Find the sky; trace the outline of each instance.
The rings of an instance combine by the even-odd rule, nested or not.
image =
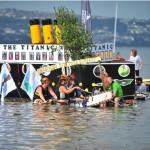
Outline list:
[[[14,8],[22,10],[32,10],[47,11],[54,12],[54,7],[56,8],[62,6],[63,6],[69,9],[69,10],[73,10],[75,13],[79,15],[81,12],[81,1],[78,0],[74,1],[57,1],[59,0],[53,1],[52,0],[46,1],[28,1],[30,0],[24,1],[9,1],[5,0],[5,1],[0,0],[0,9],[9,8]],[[118,18],[128,18],[133,19],[131,18],[142,19],[150,19],[150,1],[118,1]],[[115,15],[115,10],[116,2],[112,0],[113,1],[98,1],[90,0],[91,13],[93,16],[97,16],[114,17]]]

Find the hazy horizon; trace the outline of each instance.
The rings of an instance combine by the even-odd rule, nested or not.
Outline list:
[[[30,10],[47,11],[54,12],[54,7],[58,7],[63,6],[69,9],[70,10],[72,10],[76,13],[74,14],[80,15],[81,11],[81,1],[0,1],[0,9],[11,8],[13,8],[23,10]],[[146,19],[150,19],[150,1],[119,1],[118,4],[118,18],[127,18]],[[101,16],[110,17],[114,17],[115,15],[116,2],[114,1],[90,1],[91,10],[91,14],[94,16]]]

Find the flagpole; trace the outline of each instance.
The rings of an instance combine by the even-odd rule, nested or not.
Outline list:
[[[114,32],[114,36],[113,49],[113,54],[115,54],[116,42],[116,33],[117,25],[117,21],[118,7],[118,2],[116,2],[116,8],[115,15],[115,19]]]
[[[22,101],[23,101],[23,100],[19,91],[18,88],[16,88],[19,95]]]
[[[1,106],[4,106],[4,97],[5,96],[1,95]]]

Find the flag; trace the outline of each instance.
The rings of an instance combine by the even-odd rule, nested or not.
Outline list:
[[[81,17],[82,21],[85,25],[85,30],[88,31],[92,31],[91,24],[91,12],[89,0],[82,0],[81,3]]]
[[[27,70],[25,76],[21,85],[21,88],[27,93],[31,100],[33,100],[34,92],[37,86],[41,84],[40,79],[41,81],[41,76],[39,75],[35,69],[32,64],[28,64],[27,66]]]
[[[5,103],[4,102],[4,97],[10,92],[16,89],[17,88],[13,79],[7,67],[7,65],[8,64],[4,63],[1,68],[0,81],[0,88],[1,100],[1,104]]]

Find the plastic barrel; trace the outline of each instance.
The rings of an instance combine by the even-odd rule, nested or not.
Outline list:
[[[60,28],[59,28],[57,23],[57,19],[55,19],[54,22],[55,31],[56,39],[56,44],[61,44],[61,34],[60,36],[61,33]]]
[[[43,31],[44,43],[47,44],[53,44],[54,42],[54,38],[52,32],[53,28],[52,27],[52,20],[50,19],[45,19],[47,20],[42,20],[42,27]]]
[[[40,28],[40,23],[39,19],[33,19],[35,20],[30,20],[30,28],[31,40],[32,44],[41,44],[42,42],[42,40]]]

